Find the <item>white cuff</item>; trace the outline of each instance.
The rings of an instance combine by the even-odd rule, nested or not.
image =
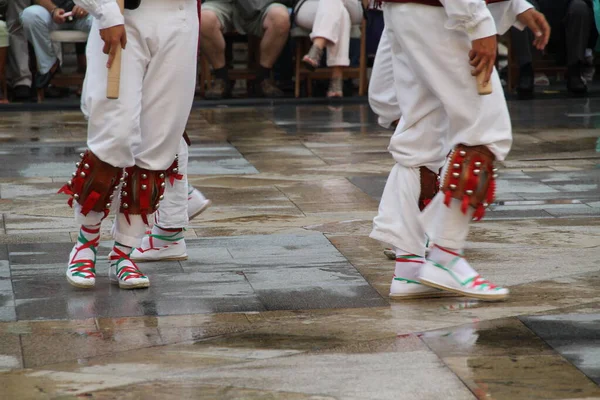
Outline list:
[[[389,120],[383,117],[379,116],[378,119],[378,123],[382,128],[386,129],[390,129],[394,120]]]
[[[516,11],[516,15],[517,17],[524,12],[534,7],[529,3],[525,1],[521,2],[519,2],[518,7]],[[518,29],[522,31],[526,28],[526,25],[525,25],[517,20],[516,20],[514,25],[513,26]]]
[[[491,15],[488,15],[478,23],[476,25],[467,27],[466,32],[468,36],[471,41],[491,36],[496,36],[497,32],[496,26],[494,20]]]
[[[99,28],[102,29],[109,28],[115,26],[124,24],[124,17],[120,10],[119,5],[115,2],[110,2],[104,4],[100,10],[99,15]]]

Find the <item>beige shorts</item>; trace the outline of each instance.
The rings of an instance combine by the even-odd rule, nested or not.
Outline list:
[[[5,21],[0,21],[0,48],[7,47],[9,46],[9,38],[8,29]]]
[[[263,21],[269,10],[275,7],[284,7],[287,11],[287,7],[281,4],[277,3],[270,4],[258,17],[251,20],[246,20],[240,17],[237,12],[234,5],[231,0],[206,0],[201,7],[202,12],[207,11],[211,11],[215,13],[221,24],[223,32],[227,33],[235,31],[241,34],[250,34],[261,38],[264,32],[263,25]]]

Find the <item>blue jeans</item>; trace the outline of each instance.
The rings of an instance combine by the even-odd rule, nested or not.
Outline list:
[[[20,18],[26,37],[33,47],[36,55],[39,73],[44,74],[50,71],[52,67],[58,59],[58,54],[50,38],[50,33],[56,30],[77,30],[88,33],[91,28],[93,17],[89,15],[83,19],[76,19],[71,23],[58,24],[54,22],[50,13],[44,7],[37,5],[33,5],[28,7],[21,13]]]

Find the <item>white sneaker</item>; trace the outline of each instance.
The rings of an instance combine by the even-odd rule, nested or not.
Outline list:
[[[213,203],[208,199],[206,199],[204,195],[197,189],[190,185],[188,187],[189,190],[188,195],[188,217],[190,221],[199,215],[207,209]]]
[[[496,286],[484,279],[480,275],[472,276],[461,276],[459,273],[448,268],[431,260],[427,260],[420,272],[419,281],[425,285],[435,288],[445,290],[481,300],[492,301],[504,300],[508,297],[509,293],[508,289]]]
[[[143,274],[129,256],[123,253],[115,253],[114,248],[109,257],[110,266],[109,267],[109,279],[111,283],[118,284],[121,289],[129,289],[146,288],[150,286],[149,278]]]
[[[440,290],[424,285],[417,281],[408,279],[394,277],[391,284],[390,289],[389,297],[394,300],[425,298],[430,298],[451,296],[455,296],[456,294]]]
[[[151,232],[144,236],[140,247],[133,249],[130,255],[130,259],[136,262],[172,261],[187,260],[188,257],[186,247],[185,240],[182,238],[165,246],[157,247],[153,246],[153,235]]]

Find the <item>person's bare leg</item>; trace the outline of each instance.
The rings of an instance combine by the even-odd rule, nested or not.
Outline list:
[[[339,66],[333,66],[332,69],[332,79],[342,79],[343,77],[343,67]]]
[[[287,9],[283,7],[271,7],[263,21],[264,34],[260,46],[260,65],[264,68],[271,69],[279,56],[287,41],[290,28],[290,18]]]
[[[200,49],[201,47],[202,54],[206,56],[209,62],[215,70],[225,67],[226,62],[225,55],[225,50],[226,46],[221,24],[216,14],[209,10],[202,11],[201,32]]]
[[[260,96],[271,98],[276,98],[284,96],[284,92],[277,87],[271,78],[271,71],[274,64],[281,53],[288,39],[290,26],[290,19],[287,9],[283,7],[271,7],[267,12],[263,19],[263,28],[264,32],[260,45],[260,52],[259,69],[256,81]]]
[[[317,46],[320,49],[325,49],[326,45],[327,47],[328,40],[324,38],[320,37],[314,38],[313,45]]]
[[[343,97],[343,66],[334,66],[330,68],[332,69],[332,74],[328,91],[327,96],[328,98]]]
[[[211,100],[218,100],[230,97],[231,93],[225,54],[226,44],[223,34],[223,27],[218,17],[213,11],[204,10],[201,16],[201,34],[200,47],[202,54],[206,56],[214,71],[214,79],[210,87],[205,93],[205,98]]]

